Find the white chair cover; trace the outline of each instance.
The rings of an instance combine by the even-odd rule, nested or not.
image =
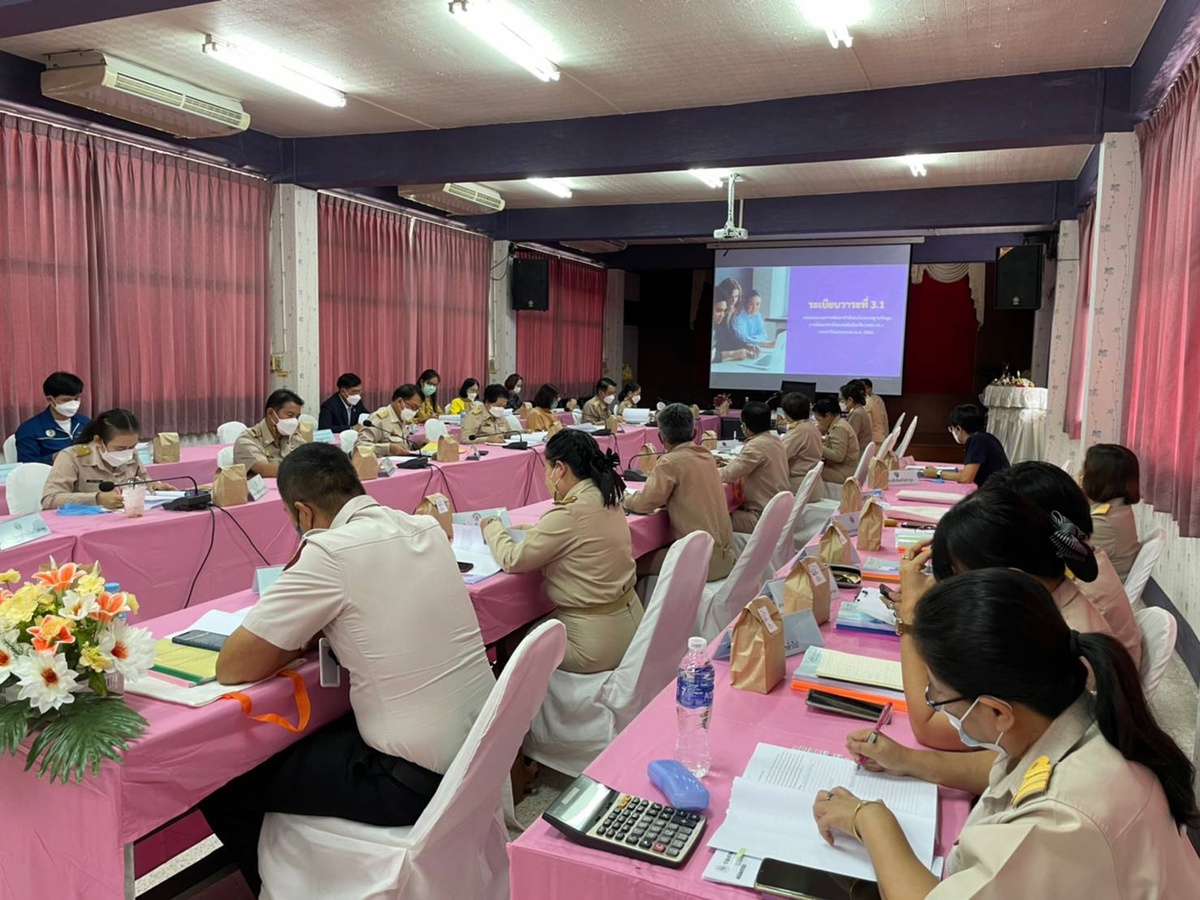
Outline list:
[[[787,492],[780,492],[767,504],[745,548],[727,579],[710,582],[705,586],[697,615],[695,634],[711,641],[729,624],[745,604],[754,598],[763,583],[762,579],[792,511],[794,496]]]
[[[1147,583],[1152,576],[1165,543],[1165,532],[1161,528],[1155,530],[1143,544],[1124,582],[1126,593],[1131,604],[1136,605],[1139,601]]]
[[[899,416],[894,424],[894,427],[898,432],[903,424],[903,423],[906,416],[906,412],[901,412],[900,416]]]
[[[1173,654],[1177,636],[1177,623],[1174,617],[1166,610],[1159,607],[1149,607],[1135,612],[1135,620],[1142,635],[1142,654],[1140,678],[1147,701],[1152,699],[1163,676]]]
[[[7,502],[10,515],[26,515],[41,510],[41,501],[44,488],[52,467],[42,463],[22,463],[10,472],[7,482]]]
[[[359,437],[359,433],[352,428],[348,428],[339,433],[339,437],[341,449],[347,454],[351,452],[357,444]]]
[[[309,423],[315,430],[318,423],[318,419],[310,414],[302,413],[299,417],[301,423]]]
[[[570,411],[575,424],[582,424],[583,420],[582,410],[576,409]]]
[[[901,424],[897,423],[893,429],[887,436],[877,451],[874,458],[883,458],[894,449],[899,438]]]
[[[428,807],[412,827],[377,827],[336,818],[269,813],[265,818],[259,842],[259,861],[263,884],[260,900],[297,900],[304,897],[331,900],[394,900],[398,898],[474,898],[498,900],[509,897],[507,843],[501,800],[511,767],[527,729],[544,698],[548,680],[563,658],[566,642],[563,624],[553,620],[543,623],[522,641],[500,678]]]
[[[446,424],[439,419],[431,418],[425,422],[425,433],[427,441],[437,441],[440,437],[444,436],[448,433]]]
[[[861,485],[865,480],[869,463],[875,456],[878,446],[873,440],[864,448],[854,475],[855,480]],[[840,494],[840,486],[838,488]]]
[[[219,444],[232,444],[248,427],[242,423],[235,421],[230,421],[219,426],[217,430],[217,439]]]
[[[910,423],[903,439],[896,449],[896,456],[902,459],[906,456],[914,435],[919,420],[919,416],[914,416]]]
[[[224,468],[233,465],[234,457],[234,452],[232,447],[222,447],[217,454],[217,468]]]
[[[16,463],[18,460],[16,445],[16,434],[7,436],[3,443],[3,459],[6,464]]]
[[[512,414],[509,414],[505,416],[504,420],[509,431],[518,434],[523,431],[523,426],[518,417]]]
[[[1075,477],[1074,468],[1074,460],[1073,456],[1068,456],[1061,465],[1062,470]]]
[[[695,532],[674,543],[667,555],[645,614],[619,666],[611,672],[580,674],[556,670],[551,676],[545,701],[533,721],[524,744],[524,752],[544,765],[571,775],[579,775],[676,674],[678,663],[684,656],[706,578],[714,539],[705,532]]]
[[[796,551],[793,545],[794,535],[811,498],[815,480],[820,479],[824,461],[819,461],[816,467],[808,472],[797,490],[793,503],[792,509],[774,552],[763,575],[763,581],[768,580],[794,556]],[[740,556],[747,546],[750,536],[744,533],[734,533],[732,544],[736,554]]]

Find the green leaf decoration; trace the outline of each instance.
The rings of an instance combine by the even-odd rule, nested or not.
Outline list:
[[[0,705],[0,754],[15,755],[20,743],[29,734],[31,721],[36,718],[36,714],[26,701],[15,701]]]
[[[80,693],[72,704],[62,707],[48,720],[32,744],[25,766],[27,771],[40,761],[38,778],[49,772],[51,781],[81,781],[85,774],[96,775],[104,758],[119,761],[129,742],[141,736],[148,724],[142,716],[117,699],[104,699],[92,694]]]

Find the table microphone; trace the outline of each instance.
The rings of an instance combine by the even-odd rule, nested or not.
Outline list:
[[[186,475],[175,476],[150,480],[135,480],[119,483],[110,480],[90,479],[86,483],[96,483],[100,492],[110,492],[121,486],[149,485],[156,483],[185,479],[191,482],[193,486],[192,490],[184,492],[184,496],[164,504],[162,508],[169,511],[203,511],[212,506],[211,492],[200,490],[198,483],[193,477]]]
[[[640,458],[658,457],[664,455],[663,452],[656,451],[652,453],[643,452],[630,457],[625,471],[622,476],[625,481],[644,482],[648,480],[648,475],[645,473],[633,468],[633,460]]]

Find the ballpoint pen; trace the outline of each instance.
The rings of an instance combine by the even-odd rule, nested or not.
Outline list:
[[[866,742],[872,744],[876,743],[877,739],[884,724],[889,723],[893,710],[893,703],[887,702],[884,706],[877,721],[868,737]],[[859,754],[856,763],[857,768],[861,769],[866,761],[866,757]]]

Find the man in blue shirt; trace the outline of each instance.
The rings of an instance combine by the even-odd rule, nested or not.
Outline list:
[[[55,454],[71,445],[89,422],[89,418],[78,413],[85,384],[76,375],[65,372],[54,372],[44,381],[43,388],[48,408],[21,424],[16,433],[17,460],[22,463],[51,463]]]
[[[963,404],[953,409],[949,422],[949,430],[957,444],[965,444],[964,467],[960,472],[940,472],[944,480],[962,483],[972,483],[981,488],[992,475],[1009,467],[1010,463],[1003,447],[997,438],[985,430],[985,415],[980,408],[972,404]],[[926,476],[936,477],[939,473],[936,467],[930,466],[926,470]]]

